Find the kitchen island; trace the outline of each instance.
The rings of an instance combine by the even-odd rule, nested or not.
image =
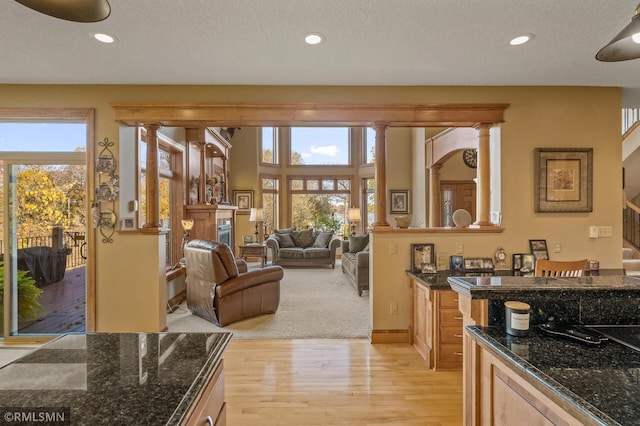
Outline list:
[[[531,306],[530,324],[533,329],[539,324],[551,321],[575,324],[640,324],[640,278],[621,275],[604,275],[572,278],[530,277],[450,277],[448,281],[452,289],[459,294],[459,308],[463,318],[463,354],[464,420],[467,425],[483,424],[485,411],[479,403],[479,396],[486,392],[486,371],[482,364],[486,351],[479,345],[470,332],[469,326],[479,326],[505,329],[505,315],[504,302],[510,300],[525,302]],[[582,354],[578,352],[572,355],[579,358]]]
[[[90,333],[64,335],[53,340],[31,353],[0,368],[0,407],[3,415],[32,415],[44,412],[62,413],[65,423],[58,424],[85,425],[167,425],[206,424],[225,424],[223,353],[231,338],[231,333]]]
[[[597,425],[637,425],[640,418],[640,353],[613,341],[591,346],[568,339],[551,337],[536,329],[532,329],[526,337],[514,337],[506,334],[504,327],[486,327],[470,326],[468,331],[479,356],[478,419],[480,424],[543,424],[547,421],[556,424]]]

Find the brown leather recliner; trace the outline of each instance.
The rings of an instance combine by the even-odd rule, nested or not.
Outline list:
[[[192,313],[210,321],[219,326],[224,326],[237,321],[263,314],[275,313],[279,305],[280,295],[280,281],[283,277],[283,268],[279,266],[271,266],[247,272],[246,262],[240,259],[236,260],[228,245],[219,242],[203,240],[192,240],[185,246],[187,306]]]

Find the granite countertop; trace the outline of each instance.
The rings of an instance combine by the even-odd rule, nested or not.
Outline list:
[[[508,295],[514,297],[527,292],[536,294],[542,291],[553,292],[566,292],[577,293],[581,292],[609,294],[623,292],[630,296],[636,297],[640,296],[640,277],[620,275],[601,275],[575,278],[528,277],[510,276],[464,277],[454,276],[447,278],[451,288],[457,292],[473,299],[489,299],[496,295]]]
[[[200,390],[214,370],[231,338],[231,333],[89,333],[64,335],[44,345],[37,350],[5,366],[0,369],[0,407],[24,408],[61,407],[69,410],[72,425],[140,424],[151,425],[178,425]]]
[[[536,328],[532,328],[526,337],[515,337],[507,335],[504,327],[490,327],[468,326],[467,330],[480,345],[488,349],[510,365],[531,383],[541,385],[545,394],[562,406],[569,406],[577,413],[596,423],[608,425],[624,425],[637,424],[640,414],[640,352],[628,348],[611,340],[598,346],[590,346],[568,339],[548,336]]]
[[[452,275],[450,271],[440,271],[436,273],[426,273],[414,272],[406,270],[406,274],[420,283],[428,287],[436,289],[451,289],[451,286],[448,280]],[[489,275],[493,276],[498,275],[512,275],[512,271],[508,270],[506,271],[497,271],[490,273],[460,273],[459,277],[463,278],[466,277],[476,277],[474,279],[478,277],[478,275],[488,276]]]

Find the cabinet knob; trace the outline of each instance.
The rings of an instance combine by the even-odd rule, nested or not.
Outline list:
[[[205,420],[206,420],[207,424],[210,426],[214,426],[214,422],[211,416],[207,416]]]
[[[457,316],[453,318],[456,320],[462,320],[463,318],[464,317]]]
[[[461,334],[454,334],[454,337],[461,338],[464,336]]]
[[[459,356],[463,356],[463,353],[461,352],[454,352],[454,355]]]

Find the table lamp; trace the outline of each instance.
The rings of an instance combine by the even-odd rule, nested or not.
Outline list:
[[[347,217],[349,221],[350,227],[350,235],[356,235],[356,233],[355,228],[357,223],[361,221],[360,209],[358,208],[353,208],[353,207],[347,209]]]
[[[182,253],[184,257],[184,248],[190,238],[190,232],[193,227],[194,223],[194,219],[182,219],[181,222],[184,231],[182,245]]]
[[[258,223],[264,221],[264,213],[262,208],[251,208],[250,210],[250,214],[249,221],[251,222],[255,222],[255,243],[260,244],[259,238]]]

